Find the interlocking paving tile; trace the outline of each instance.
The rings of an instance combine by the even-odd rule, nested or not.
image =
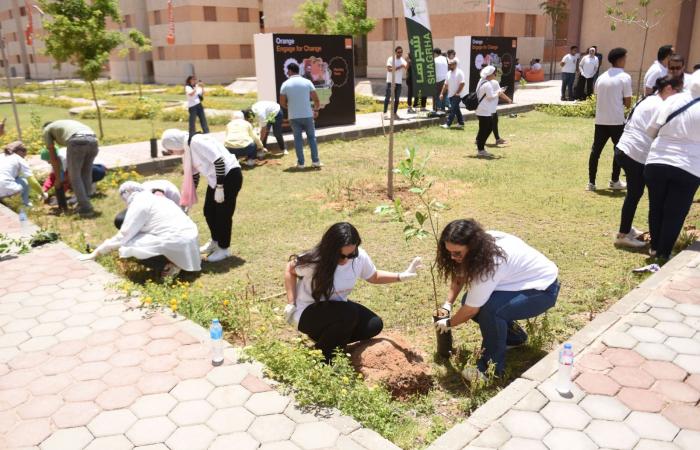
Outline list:
[[[181,401],[190,400],[199,400],[204,399],[213,391],[214,387],[210,382],[205,379],[193,379],[181,381],[170,393],[177,399]]]
[[[695,450],[697,447],[697,443],[700,442],[700,431],[686,430],[681,430],[676,437],[673,442],[679,447],[684,450]]]
[[[512,436],[531,439],[541,439],[550,431],[552,427],[540,414],[528,411],[511,410],[504,415],[500,420],[501,424],[505,427]]]
[[[242,450],[255,450],[259,448],[260,443],[253,438],[250,434],[243,432],[239,432],[226,435],[221,435],[214,440],[208,450],[229,450],[233,449]]]
[[[670,402],[680,402],[694,404],[700,400],[700,393],[691,386],[683,382],[672,380],[660,380],[654,385],[652,389]]]
[[[609,348],[602,353],[603,356],[615,366],[639,367],[646,360],[638,353],[633,350],[617,348]]]
[[[245,404],[247,400],[251,397],[252,393],[239,385],[218,387],[214,389],[207,399],[212,405],[218,408],[224,408],[228,407],[241,406]]]
[[[684,316],[678,312],[672,309],[666,308],[651,308],[648,312],[650,315],[660,321],[677,322],[681,322],[684,318]]]
[[[307,450],[330,448],[335,444],[340,434],[335,428],[323,422],[315,422],[297,425],[291,437],[291,441],[301,447],[302,449]]]
[[[654,327],[663,333],[668,336],[675,337],[691,337],[695,334],[696,330],[683,323],[673,322],[660,322]]]
[[[255,393],[247,400],[244,406],[250,411],[257,416],[262,416],[266,415],[283,413],[290,401],[290,399],[285,397],[274,391],[268,391],[270,392]]]
[[[144,394],[167,393],[176,386],[180,379],[171,374],[165,373],[147,373],[142,376],[137,385],[138,389]]]
[[[671,404],[663,410],[662,414],[674,424],[683,429],[696,431],[700,431],[700,406],[693,406],[685,404]]]
[[[545,437],[543,441],[548,448],[552,450],[597,450],[598,446],[583,432],[574,430],[558,428],[553,428]]]
[[[663,361],[647,361],[640,367],[645,371],[655,378],[659,379],[682,380],[686,378],[687,372],[676,365],[672,363]]]
[[[84,449],[86,450],[130,450],[134,448],[132,443],[123,435],[119,434],[119,435],[110,436],[106,437],[101,437],[94,440]]]
[[[492,448],[497,448],[501,446],[511,438],[512,436],[508,430],[499,422],[495,422],[469,443],[471,445],[479,447]]]
[[[537,390],[530,390],[514,407],[514,409],[539,412],[549,401],[542,393]]]
[[[608,376],[600,373],[584,372],[576,378],[575,383],[583,390],[588,393],[595,394],[599,394],[612,396],[619,391],[620,385]]]
[[[656,393],[649,390],[635,388],[623,387],[617,395],[617,398],[629,408],[636,411],[655,412],[661,411],[665,405],[665,403],[662,397]]]
[[[33,398],[17,409],[18,416],[23,419],[29,419],[49,417],[60,408],[63,403],[61,397],[58,395],[41,395]]]
[[[129,407],[141,394],[134,386],[123,386],[121,387],[110,387],[99,395],[96,400],[97,404],[104,409],[107,410],[117,409]]]
[[[264,443],[285,440],[290,438],[295,428],[295,423],[290,419],[282,414],[272,414],[257,417],[253,422],[248,429],[248,433],[255,439],[261,443]]]
[[[41,445],[41,450],[81,450],[93,440],[92,434],[84,427],[80,427],[76,428],[70,428],[58,430],[52,433],[50,437],[43,441]]]
[[[668,338],[665,334],[654,328],[637,326],[633,326],[626,332],[629,334],[640,342],[662,343]]]
[[[237,384],[241,383],[249,373],[247,366],[240,364],[233,365],[214,367],[206,376],[207,380],[215,386],[223,386]]]
[[[204,400],[193,400],[189,401],[183,401],[177,404],[173,410],[167,415],[175,424],[179,426],[200,424],[206,422],[213,413],[214,409],[211,404]]]
[[[670,442],[661,441],[646,439],[640,439],[640,440],[635,447],[635,450],[679,450],[679,447],[674,444]]]
[[[87,427],[94,436],[97,437],[107,436],[126,433],[129,428],[137,421],[137,417],[128,409],[121,409],[117,410],[107,411],[102,412],[93,419],[87,424]]]
[[[500,450],[547,450],[547,448],[538,440],[523,438],[513,438],[506,443]]]
[[[677,353],[681,354],[700,355],[700,341],[689,338],[677,337],[670,337],[664,344],[676,351]]]
[[[63,406],[52,416],[52,420],[57,427],[62,428],[69,428],[87,425],[100,411],[100,408],[93,402],[75,402],[71,403],[67,403]]]
[[[580,406],[574,404],[555,402],[551,402],[543,408],[540,412],[554,428],[565,428],[577,430],[583,430],[592,419]]]
[[[212,430],[220,434],[225,434],[246,431],[255,418],[256,417],[243,407],[230,407],[216,410],[211,416],[206,423]]]
[[[614,449],[629,449],[633,448],[640,438],[633,430],[623,423],[598,420],[593,420],[586,429],[585,432],[598,446]]]
[[[133,444],[137,446],[142,445],[156,444],[160,442],[165,442],[168,437],[175,431],[176,425],[166,417],[161,416],[149,418],[139,419],[125,434]]]
[[[614,348],[632,349],[638,342],[635,338],[623,332],[607,332],[603,337],[602,342],[609,347]]]
[[[677,426],[668,421],[665,417],[660,414],[633,411],[625,421],[626,424],[642,438],[651,439],[661,441],[672,441],[680,430]]]
[[[625,367],[619,366],[612,369],[608,374],[609,377],[622,386],[641,388],[650,388],[656,379],[647,372],[638,367]]]
[[[576,360],[576,366],[582,370],[588,369],[594,371],[604,371],[611,368],[612,366],[609,361],[599,354],[595,354],[587,353],[581,357],[577,362]]]
[[[647,359],[652,360],[672,361],[678,353],[666,345],[662,344],[644,342],[637,345],[635,349],[640,355]]]
[[[145,395],[140,397],[131,405],[130,410],[139,418],[162,416],[167,415],[174,408],[178,401],[173,396],[168,393],[159,393],[157,394]]]
[[[166,445],[172,450],[206,450],[211,442],[215,439],[216,434],[205,425],[193,425],[189,426],[183,426],[176,429],[170,437],[166,441]]]
[[[674,363],[686,371],[691,374],[700,373],[700,356],[680,354],[673,361]]]
[[[621,421],[625,419],[630,412],[629,408],[615,397],[604,396],[600,395],[588,395],[578,404],[594,419],[600,419],[612,421]]]

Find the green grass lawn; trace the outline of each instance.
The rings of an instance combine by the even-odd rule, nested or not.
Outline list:
[[[616,249],[611,243],[618,224],[624,193],[601,190],[595,193],[586,192],[588,155],[593,133],[593,120],[552,117],[536,111],[513,118],[501,117],[501,133],[511,143],[506,147],[489,149],[500,158],[488,161],[475,158],[476,122],[468,121],[465,131],[432,128],[407,131],[396,134],[397,162],[406,146],[416,146],[421,156],[431,155],[427,171],[436,179],[435,196],[450,207],[441,218],[441,224],[456,218],[475,218],[488,228],[514,233],[544,253],[559,266],[562,288],[557,305],[549,314],[552,347],[563,341],[644,279],[631,273],[631,269],[649,263],[644,253]],[[222,264],[204,264],[200,279],[208,291],[223,288],[237,281],[253,285],[256,299],[283,293],[283,270],[289,255],[312,247],[330,224],[339,221],[351,221],[359,230],[365,247],[379,269],[402,271],[416,254],[429,261],[434,255],[434,244],[428,239],[405,244],[401,225],[372,213],[377,206],[385,203],[387,139],[382,136],[347,142],[321,143],[319,152],[325,166],[321,171],[295,172],[287,170],[294,162],[293,156],[268,159],[265,165],[246,171],[235,215],[232,248],[235,257]],[[432,357],[434,346],[430,276],[424,272],[415,281],[381,287],[360,282],[351,297],[381,314],[388,331],[400,333]],[[455,424],[499,388],[494,386],[484,397],[474,398],[454,370],[439,364],[433,365],[439,382],[426,401],[434,406],[426,413],[424,399],[416,403],[417,425],[398,434],[397,443],[405,448],[423,447],[435,431]],[[94,202],[102,217],[84,221],[75,216],[57,218],[37,208],[31,218],[44,228],[59,230],[65,242],[80,249],[86,241],[94,245],[113,234],[112,218],[123,206],[115,190],[110,188],[106,196]],[[510,378],[516,377],[543,355],[542,350],[527,348],[509,352]],[[481,341],[477,326],[469,323],[455,331],[455,342],[463,349],[472,349]],[[607,186],[613,149],[609,143],[600,161],[598,186]],[[200,202],[190,214],[199,226],[201,243],[209,238]],[[646,230],[647,196],[641,202],[634,225]],[[700,226],[700,207],[695,203],[686,223]],[[265,300],[281,313],[285,300],[279,297]],[[410,207],[416,205],[402,186],[397,193]],[[179,185],[182,174],[175,172],[161,175]],[[280,336],[294,336],[278,320]],[[132,128],[121,126],[115,133],[135,133]],[[439,284],[439,297],[444,298],[446,284]]]

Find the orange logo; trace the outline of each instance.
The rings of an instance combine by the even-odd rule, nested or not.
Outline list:
[[[348,49],[352,49],[352,39],[350,38],[346,38],[345,41],[345,48]]]

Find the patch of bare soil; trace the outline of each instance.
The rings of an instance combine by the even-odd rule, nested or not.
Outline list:
[[[371,385],[384,384],[391,393],[394,398],[402,399],[417,394],[426,394],[433,385],[433,380],[430,366],[426,361],[426,356],[397,334],[382,334],[376,338],[351,345],[348,350],[351,356],[351,361],[356,370],[361,373]]]

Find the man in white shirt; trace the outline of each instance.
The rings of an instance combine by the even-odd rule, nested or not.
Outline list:
[[[562,101],[567,100],[574,100],[574,94],[573,89],[576,72],[576,69],[578,46],[571,46],[570,52],[562,58],[560,65],[562,68],[562,76],[561,99]],[[567,94],[567,89],[568,91],[568,97]]]
[[[684,72],[685,68],[685,60],[683,56],[678,54],[674,54],[676,55],[671,56],[668,62],[668,75],[681,81],[683,86],[683,90],[687,92],[689,88],[690,83],[692,74],[686,73]]]
[[[457,62],[453,60],[448,60],[448,66],[449,72],[439,97],[440,101],[449,101],[450,109],[446,124],[441,125],[441,127],[448,129],[456,116],[458,123],[458,128],[462,129],[464,125],[464,121],[460,107],[461,99],[464,94],[465,78],[463,71],[457,67]]]
[[[645,74],[644,79],[644,95],[646,96],[652,94],[657,79],[666,76],[668,73],[668,65],[670,57],[675,53],[672,45],[664,45],[659,48],[657,54],[657,59],[649,68]]]
[[[446,80],[448,72],[448,60],[442,53],[440,48],[435,48],[433,52],[434,54],[434,61],[436,73],[436,87],[435,94],[433,98],[433,111],[444,111],[445,105],[439,98]]]
[[[589,181],[587,191],[596,191],[596,179],[598,163],[601,153],[610,138],[616,146],[624,130],[625,116],[625,108],[631,107],[632,83],[630,75],[624,72],[627,50],[623,48],[613,48],[608,55],[608,61],[613,66],[599,77],[595,86],[595,92],[597,96],[594,139],[589,160]],[[626,185],[619,180],[621,168],[613,158],[612,174],[609,188],[615,190],[625,189]]]
[[[587,55],[583,57],[579,63],[579,69],[580,73],[583,78],[584,94],[587,99],[593,92],[594,84],[594,79],[599,67],[599,61],[596,55],[596,50],[594,47],[590,47]]]
[[[386,67],[387,71],[386,82],[386,88],[384,104],[384,114],[387,114],[389,104],[391,100],[391,94],[392,84],[394,84],[394,97],[393,114],[396,119],[400,96],[402,88],[402,80],[407,67],[407,63],[403,56],[403,50],[401,46],[397,46],[395,50],[395,55],[388,57]]]

